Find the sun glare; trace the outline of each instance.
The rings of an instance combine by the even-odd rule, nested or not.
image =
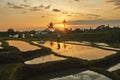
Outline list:
[[[64,26],[61,22],[61,24],[57,24],[56,23],[55,28],[61,29],[59,30],[64,30]]]

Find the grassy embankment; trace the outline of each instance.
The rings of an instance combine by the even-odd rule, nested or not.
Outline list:
[[[37,45],[33,43],[28,39],[19,39],[9,38],[5,38],[0,40],[2,43],[2,45],[0,45],[4,48],[2,50],[1,48],[0,55],[0,62],[3,63],[8,63],[12,62],[10,63],[17,62],[23,62],[27,60],[33,59],[33,58],[47,55],[51,54],[52,50],[51,52],[51,49],[38,45]],[[16,47],[10,46],[9,45],[6,41],[7,40],[20,40],[28,42],[32,45],[35,45],[42,48],[37,50],[32,51],[22,52],[18,49]]]

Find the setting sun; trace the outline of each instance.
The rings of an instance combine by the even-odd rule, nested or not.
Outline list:
[[[64,25],[62,24],[56,24],[55,27],[59,29],[64,30]]]

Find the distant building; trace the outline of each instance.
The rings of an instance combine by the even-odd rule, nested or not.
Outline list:
[[[17,38],[19,37],[19,34],[16,34],[12,37]]]
[[[22,34],[22,38],[25,38],[25,34]]]
[[[33,35],[35,34],[30,34],[31,37],[35,36]]]
[[[14,37],[11,35],[9,35],[9,37]]]
[[[42,35],[47,34],[49,33],[45,31],[38,31],[34,34],[39,35],[41,35],[44,34]]]

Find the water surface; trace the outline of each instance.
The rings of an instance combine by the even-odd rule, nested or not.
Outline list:
[[[120,48],[115,48],[107,46],[102,46],[102,48],[114,50],[120,50]]]
[[[117,64],[109,68],[108,71],[109,71],[112,72],[110,71],[115,71],[119,69],[120,69],[120,63]]]
[[[95,44],[99,46],[110,46],[106,43],[103,43],[97,42]]]
[[[107,49],[116,50],[120,50],[120,48],[117,48],[111,47],[106,43],[94,43],[97,45],[102,48]]]
[[[86,41],[79,42],[77,41],[64,41],[64,43],[76,44],[81,45],[91,45],[91,43]]]
[[[76,57],[81,59],[92,60],[103,58],[105,57],[116,53],[116,51],[112,51],[106,50],[101,49],[89,46],[78,45],[72,44],[68,44],[64,43],[54,42],[48,41],[43,44],[40,44],[39,41],[34,41],[35,44],[37,44],[45,46],[50,48],[55,52],[62,55],[67,56]]]
[[[41,57],[35,58],[31,60],[25,62],[25,64],[37,64],[44,63],[52,61],[64,60],[65,58],[55,56],[52,54],[50,55],[49,55]]]
[[[2,43],[1,41],[0,44],[0,49],[3,49],[3,47],[1,47]]]
[[[7,41],[11,47],[12,46],[13,46],[18,48],[19,50],[24,52],[25,51],[30,51],[38,49],[40,49],[40,47],[35,46],[28,43],[24,41],[16,40],[9,40]]]
[[[93,71],[88,70],[86,71],[85,71],[75,74],[63,77],[59,77],[51,79],[49,80],[113,80],[101,74],[97,73]]]

